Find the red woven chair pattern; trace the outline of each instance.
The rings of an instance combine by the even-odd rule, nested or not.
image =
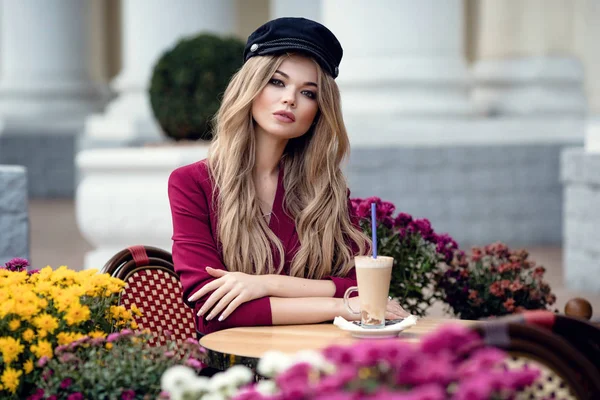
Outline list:
[[[179,343],[189,338],[195,338],[196,334],[193,311],[183,302],[181,285],[173,267],[171,254],[161,249],[148,246],[133,246],[119,252],[104,266],[103,271],[125,281],[127,285],[120,297],[120,304],[130,311],[133,304],[141,311],[142,316],[134,316],[139,329],[149,329],[155,336],[154,344],[164,344],[168,341],[175,341]]]
[[[165,335],[179,343],[189,338],[195,338],[195,325],[192,317],[193,313],[182,301],[182,286],[176,277],[161,267],[145,267],[135,269],[124,279],[128,286],[121,296],[120,302],[129,310],[134,303],[140,310],[143,316],[135,318],[139,328]],[[157,342],[162,342],[166,338],[160,337]]]

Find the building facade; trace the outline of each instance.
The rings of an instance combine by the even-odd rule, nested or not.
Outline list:
[[[245,38],[260,24],[279,16],[302,16],[321,21],[337,35],[345,49],[338,80],[353,152],[346,168],[353,197],[377,196],[394,203],[399,210],[430,219],[436,231],[449,232],[463,245],[483,244],[499,240],[518,245],[562,244],[564,223],[563,184],[560,179],[561,152],[567,147],[580,147],[585,155],[600,152],[600,48],[592,42],[600,35],[600,0],[417,0],[117,0],[95,1],[87,0],[0,0],[0,164],[19,164],[27,167],[30,197],[73,197],[80,178],[74,160],[79,151],[133,146],[164,140],[150,110],[147,89],[154,61],[181,37],[205,31]]]

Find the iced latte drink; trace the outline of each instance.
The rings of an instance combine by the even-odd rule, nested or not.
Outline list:
[[[361,315],[361,326],[364,328],[383,328],[385,325],[385,316],[390,282],[393,263],[393,257],[379,256],[376,258],[369,256],[358,256],[354,258],[356,271],[358,287],[352,287],[347,290],[344,297],[346,305],[350,312]],[[360,302],[360,311],[351,309],[348,304],[348,298],[351,293],[358,290]]]

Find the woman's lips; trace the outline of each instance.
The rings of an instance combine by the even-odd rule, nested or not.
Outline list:
[[[295,117],[294,117],[293,113],[286,111],[278,111],[274,113],[273,112],[274,117],[278,120],[282,122],[284,122],[291,123],[295,121]]]
[[[279,114],[274,114],[274,117],[278,120],[282,122],[290,123],[294,122],[293,120],[285,115]]]

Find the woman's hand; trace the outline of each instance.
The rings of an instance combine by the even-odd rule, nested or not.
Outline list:
[[[410,314],[401,307],[397,299],[389,299],[387,303],[385,319],[388,320],[399,319],[408,317]],[[349,321],[360,320],[361,318],[360,314],[354,314],[349,312],[343,303],[343,298],[342,301],[342,305],[343,311],[342,315],[345,319]],[[348,298],[350,307],[354,310],[360,310],[360,303],[359,296]]]
[[[246,302],[259,298],[264,297],[268,295],[266,286],[264,285],[259,276],[251,275],[239,272],[233,272],[207,267],[206,270],[210,275],[218,279],[207,284],[199,290],[190,296],[189,301],[194,301],[201,298],[209,292],[214,291],[202,306],[197,315],[201,316],[210,310],[210,313],[205,317],[209,321],[220,313],[222,314],[217,318],[221,321],[228,317],[237,307]]]

